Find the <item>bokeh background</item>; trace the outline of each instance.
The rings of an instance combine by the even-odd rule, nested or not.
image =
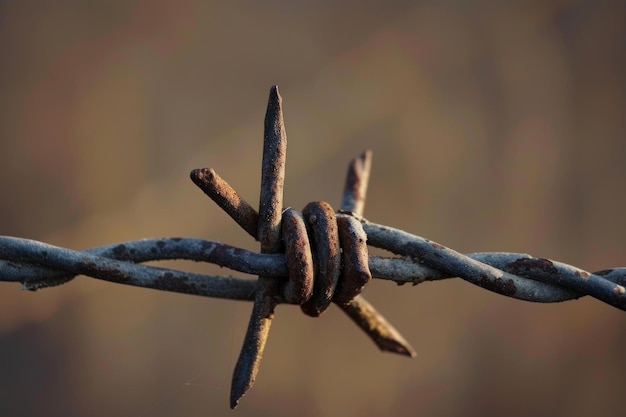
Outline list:
[[[88,1],[4,1],[0,2],[0,234],[26,237],[77,249],[144,237],[175,236],[205,237],[256,250],[258,246],[189,181],[190,169],[212,166],[255,206],[258,199],[263,120],[269,86],[280,85],[289,139],[285,204],[299,208],[318,198],[337,206],[348,160],[366,148],[375,151],[366,218],[398,227],[462,251],[510,251],[557,259],[591,271],[626,265],[626,169],[626,9],[622,1],[467,1],[312,2]],[[626,381],[626,315],[592,298],[552,305],[527,303],[498,296],[459,280],[400,287],[388,282],[372,282],[365,294],[418,350],[414,360],[381,353],[336,307],[314,321],[292,306],[279,306],[257,382],[234,413],[228,409],[229,384],[252,305],[134,288],[78,277],[69,284],[32,293],[8,283],[0,285],[0,416],[345,416],[622,416]],[[197,271],[216,271],[210,266],[186,263],[162,264]]]

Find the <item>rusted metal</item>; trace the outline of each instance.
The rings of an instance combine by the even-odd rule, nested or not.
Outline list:
[[[337,219],[338,223],[340,243],[344,254],[343,259],[343,278],[338,287],[333,299],[336,303],[344,305],[346,304],[360,293],[365,285],[371,280],[371,275],[368,264],[368,253],[366,241],[367,237],[360,222],[353,217],[341,215]]]
[[[303,213],[310,227],[313,240],[315,265],[315,284],[312,295],[301,307],[302,311],[309,316],[316,317],[326,310],[331,302],[341,273],[341,251],[335,214],[330,205],[325,202],[316,201],[310,203],[303,209]]]
[[[236,191],[212,169],[203,168],[191,171],[190,177],[195,184],[234,220],[241,227],[254,238],[258,240],[258,232],[259,214],[254,208],[238,195]]]
[[[363,216],[364,209],[372,161],[372,152],[367,150],[358,157],[353,159],[349,164],[341,207],[341,210],[348,211],[359,217]]]
[[[277,86],[273,86],[270,91],[264,126],[264,139],[259,210],[258,233],[262,253],[275,253],[280,251],[281,247],[280,233],[284,183],[287,139],[284,125],[280,95]],[[275,308],[278,303],[278,296],[279,284],[276,278],[260,275],[257,286],[257,290],[252,312],[242,349],[234,370],[231,388],[230,405],[234,410],[240,399],[249,389],[253,385],[259,370],[261,358],[271,326]]]
[[[191,171],[191,179],[247,232],[261,243],[261,254],[202,239],[180,238],[146,239],[94,248],[79,252],[25,239],[0,236],[0,280],[22,282],[24,288],[32,290],[65,283],[79,273],[113,282],[168,291],[231,299],[254,301],[250,321],[233,375],[230,403],[233,409],[255,381],[277,303],[300,304],[306,314],[319,317],[332,299],[382,350],[415,357],[415,351],[400,334],[360,293],[372,277],[413,284],[457,277],[484,288],[510,297],[537,302],[560,302],[588,295],[626,311],[626,268],[614,268],[592,273],[560,262],[514,253],[477,253],[463,255],[439,243],[396,229],[364,220],[363,214],[372,154],[366,151],[350,163],[340,210],[336,214],[327,202],[312,202],[301,213],[291,208],[282,211],[286,150],[286,137],[280,96],[276,87],[272,87],[266,113],[259,213],[210,168]],[[208,262],[259,276],[258,280],[198,274],[138,264],[142,262],[165,259],[185,259]],[[369,256],[367,245],[386,249],[400,257]]]
[[[285,256],[287,263],[289,273],[282,290],[283,296],[287,303],[296,304],[303,304],[310,298],[313,290],[314,276],[313,260],[305,223],[302,214],[293,209],[289,208],[283,212],[282,221],[282,235],[285,248]]]
[[[393,326],[370,304],[362,296],[358,295],[350,302],[337,303],[340,307],[377,345],[383,351],[396,352],[396,348],[403,352],[413,352],[413,349]],[[372,151],[366,151],[350,161],[344,188],[340,213],[361,218],[363,216],[372,162]],[[408,268],[398,268],[395,272],[394,278],[398,277],[401,269],[406,272]],[[382,268],[381,271],[387,271],[390,269]],[[394,265],[400,265],[396,261]]]
[[[416,352],[404,338],[386,319],[379,314],[375,308],[361,296],[357,296],[348,302],[349,308],[342,309],[361,329],[368,328],[366,332],[374,342],[382,351],[391,352],[411,357],[416,357]]]

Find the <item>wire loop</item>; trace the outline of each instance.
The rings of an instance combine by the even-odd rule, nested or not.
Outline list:
[[[351,216],[343,214],[336,216],[329,204],[321,201],[308,203],[302,214],[292,208],[283,210],[281,230],[285,251],[285,258],[289,273],[282,287],[282,294],[285,301],[292,304],[300,304],[303,312],[313,317],[321,315],[328,307],[331,301],[341,305],[348,305],[362,290],[371,279],[371,274],[368,263],[367,236],[359,220]]]

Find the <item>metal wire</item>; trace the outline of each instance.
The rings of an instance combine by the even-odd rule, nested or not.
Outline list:
[[[22,283],[22,289],[34,290],[66,283],[79,274],[112,282],[167,291],[255,302],[241,354],[235,368],[231,393],[231,408],[235,406],[254,382],[276,305],[280,303],[299,304],[307,315],[320,316],[332,300],[383,350],[414,357],[415,351],[402,336],[359,294],[370,278],[391,280],[399,284],[414,284],[458,277],[482,288],[510,297],[533,302],[559,302],[590,296],[622,310],[626,310],[626,268],[613,268],[591,273],[567,264],[519,253],[474,253],[464,255],[433,241],[390,227],[370,222],[362,217],[371,163],[371,152],[365,152],[350,163],[340,210],[336,212],[325,202],[312,202],[301,212],[282,206],[286,137],[282,116],[282,104],[277,88],[272,87],[266,117],[261,190],[260,213],[238,196],[232,188],[211,169],[192,170],[191,179],[247,232],[261,243],[261,254],[208,240],[188,238],[143,239],[76,251],[22,238],[0,236],[0,281]],[[258,275],[259,279],[200,274],[140,264],[144,262],[179,259],[211,263],[243,273]],[[367,245],[385,249],[398,256],[368,256]]]
[[[166,260],[187,260],[210,263],[248,274],[285,278],[289,275],[284,254],[261,254],[213,241],[194,238],[158,238],[137,240],[77,251],[23,238],[0,236],[0,281],[23,283],[22,289],[33,290],[62,284],[81,274],[107,281],[141,287],[212,297],[246,301],[253,301],[257,282],[252,279],[194,273],[152,266],[137,265],[144,262]],[[401,284],[416,284],[458,277],[483,288],[517,299],[545,303],[572,300],[588,295],[626,312],[626,268],[614,268],[590,273],[570,265],[524,254],[499,252],[460,254],[435,242],[389,227],[363,221],[369,244],[405,256],[401,258],[369,256],[369,267],[373,278],[388,280]]]

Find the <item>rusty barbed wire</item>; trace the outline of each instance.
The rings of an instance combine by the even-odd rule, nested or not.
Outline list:
[[[336,212],[325,202],[311,202],[301,211],[282,207],[286,152],[286,139],[280,95],[275,85],[270,91],[265,126],[260,204],[258,212],[210,168],[191,171],[191,179],[250,235],[261,242],[261,254],[208,240],[192,238],[172,238],[143,239],[76,251],[22,238],[0,236],[0,281],[21,282],[24,289],[35,290],[68,282],[80,274],[112,282],[167,291],[254,302],[249,324],[233,375],[230,404],[233,409],[255,381],[276,306],[281,303],[298,304],[305,314],[315,317],[323,313],[331,302],[339,306],[382,350],[413,357],[416,352],[400,334],[360,293],[371,278],[388,279],[400,284],[412,284],[458,277],[478,286],[506,296],[533,302],[560,302],[588,295],[622,310],[626,310],[626,268],[613,268],[591,273],[567,264],[519,253],[474,253],[464,255],[433,241],[390,227],[370,222],[362,217],[371,165],[372,152],[366,151],[350,163],[340,210]],[[217,275],[207,275],[141,264],[145,261],[180,259],[211,263],[237,271],[259,276],[258,280]],[[398,256],[388,257],[368,255],[367,245],[385,249]]]

